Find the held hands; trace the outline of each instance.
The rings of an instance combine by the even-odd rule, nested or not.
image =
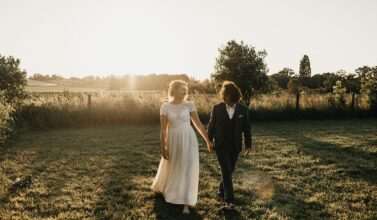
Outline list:
[[[245,156],[251,156],[251,148],[246,148],[245,152]]]
[[[214,143],[211,141],[207,141],[207,148],[210,153],[212,151],[214,147]]]
[[[170,159],[169,158],[169,152],[166,147],[162,148],[161,149],[163,158],[166,160]]]

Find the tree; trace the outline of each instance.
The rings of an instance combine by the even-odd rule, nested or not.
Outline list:
[[[377,66],[373,67],[365,66],[361,67],[359,67],[359,68],[355,70],[356,74],[357,74],[361,81],[370,79],[371,78],[377,79]]]
[[[4,94],[5,100],[10,103],[18,103],[26,97],[25,86],[27,82],[26,77],[26,71],[20,69],[20,60],[15,58],[11,56],[7,57],[0,55],[0,89]]]
[[[290,68],[283,68],[282,70],[275,74],[271,75],[271,78],[275,80],[280,87],[284,89],[285,89],[289,88],[287,87],[288,83],[292,77],[296,73]]]
[[[226,80],[233,81],[241,90],[243,96],[242,99],[248,106],[252,97],[258,94],[266,92],[269,86],[267,73],[268,71],[267,66],[264,61],[264,59],[267,55],[266,51],[256,51],[253,46],[246,45],[242,40],[239,44],[234,40],[227,42],[227,44],[218,50],[220,54],[216,60],[214,73],[210,75],[218,84]]]
[[[357,78],[356,74],[350,74],[348,75],[347,75],[342,83],[345,87],[347,92],[352,94],[351,105],[351,109],[354,110],[355,108],[355,94],[360,94],[361,90],[361,83],[359,78]]]
[[[0,91],[0,148],[4,147],[5,146],[7,141],[11,136],[13,132],[14,126],[14,113],[15,109],[10,103],[6,102],[6,99],[4,95],[4,92]]]
[[[368,99],[368,101],[370,108],[373,112],[377,114],[377,66],[371,68],[367,66],[364,66],[359,68],[355,71],[359,76],[361,83],[361,87],[362,93],[366,95]]]
[[[332,92],[335,85],[337,81],[342,80],[341,76],[337,75],[334,73],[325,73],[323,74],[322,75],[322,85],[324,88],[324,92],[327,93]]]
[[[309,58],[307,55],[304,55],[300,62],[300,66],[299,73],[300,78],[310,77],[311,75],[311,70]]]
[[[344,108],[345,106],[346,101],[345,98],[345,93],[347,89],[344,87],[343,86],[341,81],[337,81],[335,86],[333,87],[333,91],[335,103],[337,107],[339,107]]]
[[[37,73],[33,74],[33,75],[29,77],[29,79],[42,81],[59,80],[63,80],[64,78],[62,76],[54,74],[50,76],[51,75],[45,74],[47,75],[38,74],[40,73]]]

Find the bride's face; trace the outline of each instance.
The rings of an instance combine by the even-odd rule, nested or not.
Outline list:
[[[182,85],[175,91],[174,98],[179,99],[184,99],[187,95],[188,91],[188,87],[186,85]]]

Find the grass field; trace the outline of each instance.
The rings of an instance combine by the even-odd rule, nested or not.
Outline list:
[[[322,121],[266,122],[253,124],[254,153],[251,158],[241,157],[238,162],[234,178],[237,207],[236,212],[223,212],[215,199],[215,193],[219,177],[219,168],[214,153],[207,153],[201,139],[200,152],[200,179],[198,203],[189,217],[181,217],[181,206],[166,204],[161,196],[152,192],[150,187],[160,159],[159,144],[159,125],[139,126],[123,126],[63,129],[44,131],[31,131],[24,133],[11,149],[0,154],[0,219],[38,219],[42,218],[59,219],[242,219],[377,219],[377,120],[348,120],[346,121]],[[16,187],[12,184],[15,178],[31,175],[31,184],[24,187]]]

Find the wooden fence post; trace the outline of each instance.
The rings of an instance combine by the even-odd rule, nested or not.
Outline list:
[[[88,111],[90,114],[91,110],[91,104],[92,106],[91,99],[91,94],[88,94]]]

